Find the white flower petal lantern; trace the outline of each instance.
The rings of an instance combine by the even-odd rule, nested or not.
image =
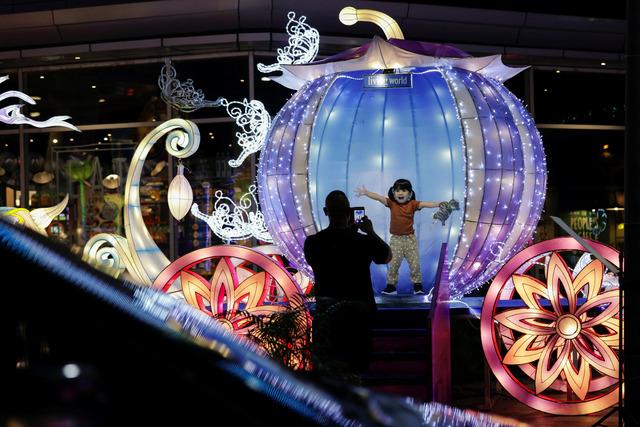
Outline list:
[[[167,199],[170,211],[174,218],[181,220],[189,211],[193,201],[193,193],[190,185],[184,174],[184,166],[179,163],[177,174],[172,181],[169,187]]]

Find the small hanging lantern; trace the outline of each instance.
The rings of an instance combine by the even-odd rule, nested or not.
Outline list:
[[[171,213],[177,220],[181,220],[190,210],[193,200],[193,193],[190,184],[183,174],[184,170],[184,166],[179,162],[178,167],[177,174],[172,181],[168,190],[167,200]]]

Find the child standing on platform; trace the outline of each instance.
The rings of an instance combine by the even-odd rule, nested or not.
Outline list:
[[[423,208],[439,208],[443,202],[417,201],[412,186],[411,181],[404,179],[398,179],[389,190],[387,197],[367,190],[364,185],[360,185],[355,191],[357,196],[366,196],[381,203],[390,209],[390,231],[391,237],[389,242],[392,252],[392,259],[389,264],[387,276],[387,285],[381,292],[385,295],[395,295],[397,292],[398,272],[403,258],[406,258],[410,268],[410,278],[413,283],[413,293],[417,295],[424,294],[418,244],[413,225],[415,212]]]

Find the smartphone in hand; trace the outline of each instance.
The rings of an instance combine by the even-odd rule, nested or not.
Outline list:
[[[365,215],[365,208],[363,207],[352,207],[351,210],[352,222],[355,224],[361,224],[363,219]]]

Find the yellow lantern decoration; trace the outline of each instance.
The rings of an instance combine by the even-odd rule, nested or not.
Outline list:
[[[357,9],[348,5],[342,9],[339,14],[339,19],[342,24],[349,26],[356,24],[358,22],[369,22],[378,25],[384,32],[387,39],[397,39],[402,40],[404,39],[404,35],[396,21],[388,15],[375,10],[365,9]]]
[[[172,181],[169,187],[167,199],[170,211],[174,218],[181,220],[190,210],[193,200],[193,193],[190,184],[183,174],[184,170],[184,166],[179,163],[177,174]]]

